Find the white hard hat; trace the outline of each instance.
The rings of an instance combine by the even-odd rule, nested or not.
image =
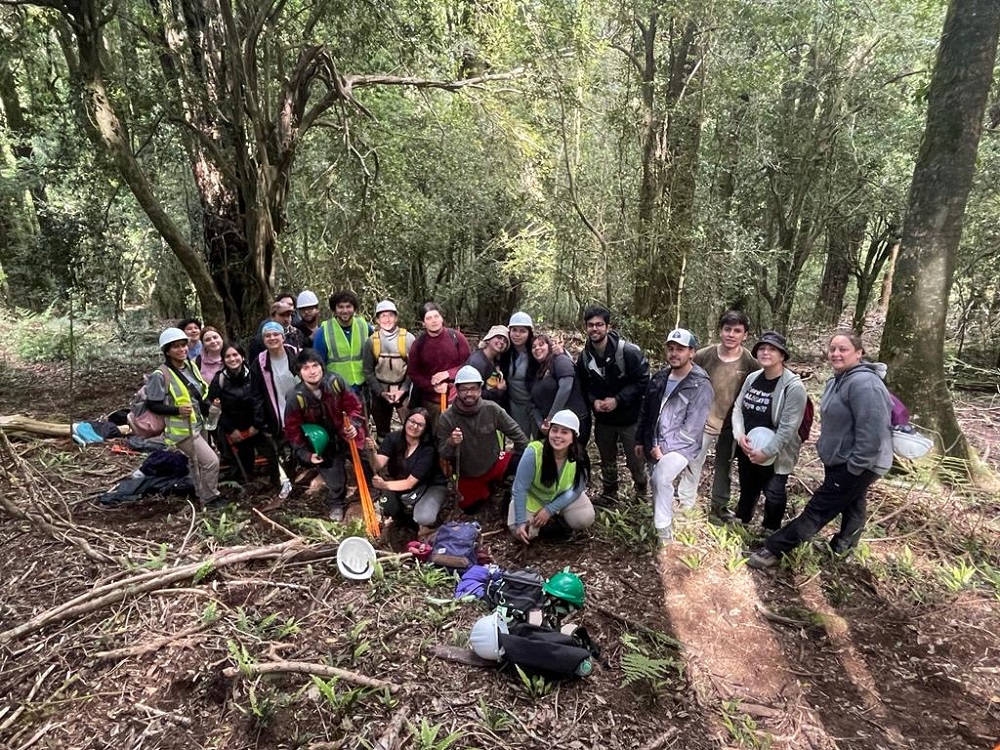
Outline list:
[[[180,341],[188,342],[188,337],[184,331],[176,327],[171,327],[164,330],[159,337],[159,346],[161,350],[175,342]]]
[[[394,303],[390,300],[383,300],[378,303],[375,309],[375,315],[377,316],[383,312],[391,312],[398,315],[398,311]]]
[[[550,425],[559,425],[571,430],[575,435],[579,436],[580,430],[580,421],[578,416],[571,410],[565,409],[556,413],[550,421]]]
[[[346,578],[356,580],[370,579],[374,572],[376,560],[375,550],[369,541],[360,537],[348,537],[340,542],[337,553],[337,564],[339,572]]]
[[[513,314],[509,320],[508,327],[513,327],[518,326],[522,327],[533,328],[533,322],[531,317],[526,313],[522,311],[518,311]]]
[[[305,290],[298,295],[296,302],[296,308],[306,308],[315,306],[319,306],[319,300],[317,296],[313,291]]]
[[[499,637],[501,633],[508,634],[509,630],[505,621],[497,611],[480,618],[475,622],[470,632],[469,645],[474,652],[481,658],[492,661],[501,661],[503,653],[499,643]]]
[[[470,365],[464,365],[458,372],[454,381],[455,385],[476,383],[481,385],[484,382],[481,374],[476,368]]]
[[[933,448],[934,442],[930,439],[914,431],[907,432],[897,428],[892,430],[892,448],[894,453],[901,457],[914,460],[924,457]]]
[[[767,427],[760,426],[751,429],[747,435],[748,441],[755,450],[761,450],[772,442],[775,436],[775,432]],[[761,465],[768,466],[774,463],[776,456],[772,456]]]

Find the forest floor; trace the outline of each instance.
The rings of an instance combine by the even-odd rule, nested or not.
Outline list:
[[[205,516],[183,497],[157,498],[108,510],[93,499],[139,466],[143,457],[114,453],[107,445],[81,448],[66,439],[13,435],[7,448],[0,437],[0,493],[29,519],[0,509],[0,748],[74,748],[448,748],[796,748],[878,750],[888,748],[994,748],[1000,733],[1000,498],[959,481],[950,489],[931,484],[928,465],[881,480],[871,491],[866,539],[854,556],[837,561],[808,545],[773,572],[748,570],[743,552],[758,541],[759,529],[715,528],[699,510],[680,517],[677,541],[663,554],[656,550],[648,504],[628,500],[601,515],[592,532],[562,543],[540,542],[525,550],[502,531],[496,510],[482,518],[489,552],[502,567],[535,566],[546,576],[566,566],[583,576],[588,594],[581,620],[603,651],[590,678],[559,683],[523,682],[519,677],[436,658],[437,646],[462,646],[483,605],[451,602],[455,579],[437,569],[388,559],[374,579],[359,583],[340,578],[333,558],[338,540],[361,529],[357,504],[346,527],[322,521],[322,496],[300,485],[283,508],[258,515],[274,494],[262,479],[224,490],[234,504],[223,515]],[[23,365],[0,355],[0,414],[22,413],[50,422],[92,419],[124,405],[141,380],[142,364],[94,361],[69,384],[65,365]],[[1000,401],[959,396],[958,411],[971,442],[997,471]],[[265,662],[315,662],[385,682],[365,684],[292,672],[255,675]],[[821,467],[810,444],[790,485],[796,512],[820,480]],[[376,546],[398,552],[407,540],[394,532]],[[144,575],[150,590],[143,592],[134,577]]]

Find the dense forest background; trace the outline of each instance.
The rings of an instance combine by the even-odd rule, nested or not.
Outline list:
[[[743,307],[760,328],[827,331],[838,323],[880,329],[888,314],[892,363],[930,362],[900,387],[928,412],[947,449],[961,436],[939,396],[949,356],[991,369],[1000,359],[1000,292],[997,227],[1000,104],[991,88],[1000,13],[989,0],[949,4],[944,0],[714,0],[694,2],[518,2],[514,0],[364,3],[347,0],[124,0],[110,4],[91,0],[3,1],[0,5],[0,283],[7,308],[42,315],[115,320],[125,337],[147,316],[177,317],[194,311],[240,335],[257,322],[277,289],[356,290],[366,304],[392,296],[408,321],[428,298],[441,302],[453,322],[483,328],[522,307],[548,326],[573,326],[588,301],[607,303],[631,337],[645,342],[679,321],[705,335],[726,306]],[[896,305],[890,310],[893,271],[902,252]],[[919,176],[940,194],[918,191]]]

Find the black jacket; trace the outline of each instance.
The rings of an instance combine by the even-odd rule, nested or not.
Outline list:
[[[264,419],[260,409],[260,403],[254,394],[251,374],[248,366],[244,365],[235,375],[226,368],[217,373],[210,384],[208,399],[211,404],[218,398],[222,410],[219,419],[219,430],[224,434],[228,434],[235,430],[244,431],[253,426],[260,431],[264,431]]]
[[[620,426],[636,423],[649,380],[649,363],[640,348],[634,344],[621,339],[617,332],[611,331],[607,337],[607,343],[602,357],[597,357],[589,340],[576,362],[577,379],[587,405],[592,409],[594,401],[613,396],[618,400],[618,407],[612,412],[594,412],[596,423]],[[617,352],[620,345],[622,349],[621,357]],[[623,365],[623,373],[619,367],[619,360]]]

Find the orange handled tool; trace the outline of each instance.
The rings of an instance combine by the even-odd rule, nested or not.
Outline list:
[[[447,396],[447,391],[440,394],[440,411],[442,415],[446,411],[448,407]]]
[[[358,449],[354,440],[348,440],[350,451],[359,493],[361,498],[363,517],[366,532],[370,538],[375,539],[380,536],[380,524],[363,470]],[[344,412],[344,423],[346,429],[352,425],[349,418]]]

